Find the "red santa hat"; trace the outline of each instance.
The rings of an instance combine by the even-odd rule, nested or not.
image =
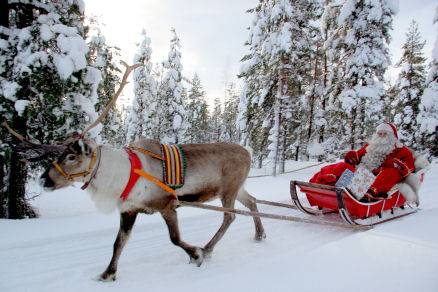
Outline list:
[[[378,126],[377,125],[376,131],[384,131],[390,133],[392,132],[394,135],[396,139],[398,139],[398,135],[397,130],[395,125],[391,123],[385,121]]]
[[[399,141],[398,136],[398,134],[396,126],[392,123],[390,123],[385,121],[378,126],[377,125],[376,131],[384,131],[390,134],[392,133],[396,139],[395,147],[399,148],[403,147],[403,144]]]

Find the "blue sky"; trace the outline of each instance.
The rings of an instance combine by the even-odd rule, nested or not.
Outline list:
[[[236,81],[240,65],[239,61],[246,51],[244,43],[248,36],[247,28],[251,22],[252,16],[244,12],[257,4],[259,0],[223,0],[219,1],[205,0],[127,0],[123,1],[107,0],[85,0],[87,14],[93,14],[98,16],[100,21],[105,24],[103,31],[109,42],[121,48],[123,59],[131,63],[136,49],[135,44],[140,41],[140,33],[144,28],[149,34],[153,51],[152,56],[153,60],[157,62],[166,58],[169,48],[170,28],[174,26],[182,42],[182,60],[185,76],[190,77],[196,72],[200,75],[201,81],[207,93],[210,102],[216,97],[222,98],[224,90],[224,82]],[[430,58],[433,44],[437,35],[437,30],[432,23],[435,8],[438,4],[437,0],[399,0],[399,12],[394,21],[393,39],[390,48],[393,63],[397,62],[401,55],[401,46],[405,39],[405,34],[410,23],[414,19],[418,22],[422,37],[427,41],[424,51],[426,57]],[[391,68],[388,75],[392,79],[396,78],[398,70]],[[125,99],[129,99],[132,95],[132,91],[128,87],[125,92]]]

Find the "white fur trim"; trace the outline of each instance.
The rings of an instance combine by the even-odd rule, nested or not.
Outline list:
[[[411,186],[406,183],[400,183],[396,185],[396,187],[400,192],[409,204],[410,203],[414,203],[418,205],[419,204],[419,200],[418,195],[413,189]]]
[[[415,162],[415,167],[416,171],[418,171],[422,169],[428,169],[430,165],[430,163],[424,155],[420,155],[416,157]]]
[[[381,123],[381,124],[377,126],[376,131],[376,132],[379,131],[383,131],[394,134],[392,127],[386,123]]]

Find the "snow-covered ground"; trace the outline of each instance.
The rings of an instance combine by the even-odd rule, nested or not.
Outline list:
[[[159,215],[142,215],[137,220],[133,233],[120,259],[117,282],[108,283],[98,282],[92,279],[104,270],[111,257],[113,241],[118,230],[118,214],[104,215],[97,212],[87,194],[75,187],[51,193],[43,193],[34,202],[42,217],[34,220],[0,220],[0,291],[234,291],[423,291],[438,291],[438,184],[438,165],[434,164],[427,176],[421,192],[421,209],[418,213],[378,226],[371,230],[362,232],[330,227],[283,221],[263,220],[268,239],[260,243],[253,242],[254,228],[251,218],[238,216],[216,248],[211,259],[207,259],[201,267],[188,264],[188,257],[183,251],[170,243],[165,225]],[[214,212],[187,208],[180,208],[179,212],[182,237],[188,242],[201,246],[209,240],[221,223],[222,215]],[[314,167],[279,176],[250,178],[247,183],[247,189],[259,199],[289,201],[289,180],[294,179],[307,180],[319,167]],[[272,207],[260,206],[260,210],[305,217],[297,211]],[[313,163],[289,163],[286,170],[300,168]],[[253,175],[261,173],[254,170]]]

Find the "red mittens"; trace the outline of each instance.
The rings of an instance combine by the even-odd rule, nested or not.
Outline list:
[[[353,165],[358,165],[359,163],[359,158],[356,151],[352,150],[348,152],[345,155],[344,159],[346,163]]]

